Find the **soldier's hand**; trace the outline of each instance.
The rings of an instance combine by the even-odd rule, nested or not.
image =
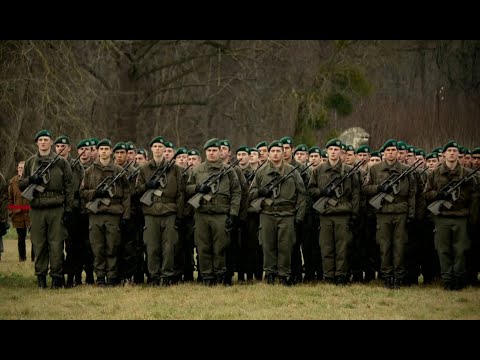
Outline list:
[[[450,196],[450,194],[448,192],[444,191],[439,191],[438,193],[437,191],[436,199],[441,200],[445,200],[449,198]]]
[[[127,229],[128,220],[122,218],[120,221],[119,225],[120,227],[121,232],[125,232]]]
[[[325,197],[332,197],[334,195],[334,191],[329,187],[322,189],[320,193],[320,196]]]
[[[73,213],[70,211],[65,211],[63,217],[63,221],[64,225],[68,227],[72,225],[73,221]]]
[[[157,189],[159,187],[160,183],[159,181],[151,180],[146,183],[146,188],[149,189]]]
[[[381,193],[388,193],[392,191],[393,190],[392,186],[391,186],[388,184],[382,184],[384,185],[379,185],[378,188],[378,192]]]
[[[349,225],[348,223],[350,230],[351,230],[355,229],[358,225],[359,220],[357,215],[351,215],[350,219],[349,220]]]
[[[34,184],[39,185],[43,183],[43,179],[40,175],[36,174],[29,176],[29,182],[30,184]]]
[[[265,188],[260,188],[258,191],[259,198],[260,197],[271,197],[273,195],[273,191],[271,189]]]
[[[225,225],[227,229],[231,229],[235,227],[237,225],[238,217],[234,215],[229,215],[226,221],[226,223]]]
[[[183,226],[184,222],[182,218],[176,218],[175,221],[175,228],[177,229],[181,229]]]
[[[195,189],[196,192],[198,193],[207,194],[211,191],[211,187],[205,184],[198,184]]]
[[[101,189],[96,189],[95,192],[95,198],[105,198],[109,197],[108,191],[105,191]]]

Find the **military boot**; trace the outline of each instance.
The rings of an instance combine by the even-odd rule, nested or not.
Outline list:
[[[74,285],[77,286],[82,285],[82,274],[81,272],[76,274],[75,273]]]
[[[37,275],[37,284],[38,288],[46,289],[47,285],[46,275]]]
[[[279,279],[280,284],[284,286],[290,286],[295,285],[288,277],[284,276],[280,276]]]
[[[97,276],[96,283],[98,287],[105,287],[106,285],[105,276]]]
[[[54,276],[52,277],[52,281],[51,288],[54,289],[59,289],[63,287],[64,283],[64,278],[60,276]]]
[[[85,283],[91,285],[95,284],[94,275],[93,276],[93,271],[86,271],[86,279]],[[103,281],[103,284],[105,284],[105,281]],[[98,284],[98,281],[97,282]]]
[[[276,284],[275,283],[275,281],[276,275],[274,273],[269,273],[267,276],[267,284],[272,285]]]
[[[72,274],[68,274],[67,277],[67,279],[65,287],[68,288],[72,288],[74,285],[74,275]]]

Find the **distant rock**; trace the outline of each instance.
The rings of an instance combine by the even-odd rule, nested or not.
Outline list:
[[[344,144],[351,145],[355,148],[357,148],[362,145],[368,145],[370,138],[370,134],[364,129],[360,127],[353,127],[346,130],[339,136],[339,140],[341,140]]]

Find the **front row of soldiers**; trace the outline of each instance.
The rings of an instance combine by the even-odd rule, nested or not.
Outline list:
[[[435,245],[446,290],[459,290],[468,284],[467,259],[471,242],[467,226],[478,223],[478,190],[475,172],[458,163],[459,145],[452,140],[443,147],[444,162],[428,174],[420,171],[421,160],[400,160],[397,140],[388,140],[384,145],[384,160],[370,167],[367,156],[349,157],[349,147],[342,161],[342,143],[334,138],[326,144],[327,160],[319,165],[320,148],[311,148],[313,156],[309,166],[300,157],[298,162],[292,157],[293,143],[290,138],[257,144],[259,163],[249,164],[249,147],[237,148],[237,161],[230,162],[230,142],[214,138],[204,143],[205,162],[187,167],[185,149],[177,151],[177,158],[166,152],[174,147],[158,135],[150,143],[152,158],[136,168],[129,159],[127,143],[118,143],[113,147],[108,138],[95,143],[99,158],[92,161],[88,153],[92,144],[85,140],[78,144],[79,157],[74,160],[65,151],[69,142],[67,136],[55,140],[57,156],[51,152],[52,135],[44,129],[35,137],[39,152],[26,161],[20,186],[31,205],[31,237],[36,256],[35,269],[39,287],[44,288],[49,267],[53,288],[63,287],[64,273],[68,274],[67,285],[81,284],[82,268],[87,274],[86,283],[93,283],[93,269],[99,286],[116,285],[125,280],[143,283],[145,271],[153,285],[171,285],[181,280],[193,280],[193,247],[196,245],[198,273],[204,284],[231,284],[233,273],[237,270],[239,281],[256,278],[263,279],[263,270],[268,284],[280,283],[287,286],[303,280],[323,279],[341,286],[348,283],[353,274],[353,279],[370,281],[378,270],[387,288],[397,288],[418,278],[418,264],[413,261],[421,239],[415,236],[415,229],[420,230],[426,217],[432,220],[435,228]],[[380,267],[375,269],[375,240],[380,249]],[[424,214],[427,202],[433,216]],[[309,151],[306,147],[298,147],[298,151]],[[425,276],[428,266],[421,266]],[[64,241],[67,257],[64,263]],[[146,252],[146,268],[142,267]],[[472,272],[477,275],[477,264]]]

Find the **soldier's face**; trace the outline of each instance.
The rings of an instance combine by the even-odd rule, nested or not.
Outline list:
[[[134,150],[128,150],[127,153],[127,161],[134,161],[136,158],[136,151]]]
[[[70,147],[68,145],[64,144],[56,144],[55,147],[56,153],[59,154],[61,153],[60,157],[67,158],[70,151]]]
[[[18,176],[21,177],[23,175],[24,167],[24,162],[22,162],[18,164],[17,169]]]
[[[370,154],[363,152],[359,153],[356,156],[359,161],[364,161],[365,159],[368,163],[370,155]]]
[[[354,151],[347,151],[346,154],[345,163],[348,165],[354,165],[356,157],[355,156]]]
[[[470,154],[465,154],[464,159],[464,165],[462,166],[469,167],[470,167],[472,163],[472,158]]]
[[[220,150],[220,155],[219,155],[222,160],[227,159],[229,159],[231,154],[229,146],[221,145]]]
[[[264,147],[261,147],[257,150],[259,150],[259,157],[260,161],[264,162],[265,161],[268,159],[268,149],[265,145]]]
[[[407,165],[411,165],[416,161],[416,157],[414,153],[407,153],[406,158],[406,163]]]
[[[375,157],[371,157],[368,164],[369,166],[369,167],[376,164],[381,162],[381,158],[379,157],[373,156]]]
[[[290,144],[283,144],[283,157],[286,161],[287,160],[291,159],[292,155],[292,148]]]
[[[116,150],[115,153],[115,160],[117,165],[122,166],[126,163],[127,153],[125,150]]]
[[[334,162],[335,162],[338,160],[339,160],[341,152],[341,148],[337,146],[329,146],[327,150],[328,158],[330,160]]]
[[[201,159],[200,156],[196,155],[192,155],[188,157],[188,165],[194,167],[201,163]]]
[[[439,162],[438,158],[431,158],[427,160],[426,159],[426,163],[428,170],[429,168],[429,172],[431,172],[436,169],[439,163]]]
[[[44,152],[50,149],[52,145],[52,140],[50,137],[46,136],[42,136],[37,139],[37,145],[39,150],[43,152]]]
[[[91,148],[89,147],[82,147],[78,149],[77,148],[77,152],[79,156],[81,153],[80,159],[85,161],[83,162],[85,162],[89,160],[91,156]]]
[[[112,148],[108,146],[100,146],[98,149],[99,158],[104,161],[105,161],[111,158],[112,152]]]
[[[142,154],[136,154],[135,158],[136,164],[140,165],[140,166],[146,163],[147,161],[144,155]]]
[[[304,151],[297,151],[295,154],[295,160],[300,163],[305,164],[307,160],[308,156],[308,153]]]
[[[346,152],[345,150],[341,150],[340,153],[340,155],[339,156],[341,161],[344,162],[345,162],[346,157],[347,155],[346,156]]]
[[[314,152],[309,155],[309,161],[312,165],[314,167],[319,166],[321,162],[322,158],[321,158],[320,154]]]
[[[249,160],[249,155],[247,152],[243,151],[240,151],[236,153],[236,156],[239,161],[239,164],[242,166],[246,166],[249,164],[250,158]]]
[[[96,146],[92,146],[91,149],[90,154],[92,159],[95,160],[97,159],[98,155],[98,150]]]
[[[475,169],[480,167],[480,155],[473,155],[472,158],[472,167]]]
[[[283,148],[277,147],[278,146],[274,146],[270,149],[269,153],[269,157],[271,161],[275,163],[279,163],[284,157],[284,153]]]
[[[250,164],[255,164],[259,162],[259,152],[253,151],[252,151],[250,155]]]
[[[210,147],[206,149],[206,155],[207,161],[211,162],[215,162],[219,160],[221,156],[220,157],[221,150],[217,147]]]
[[[448,162],[453,162],[457,161],[459,153],[458,149],[454,147],[449,147],[444,153],[445,160]]]
[[[391,147],[387,147],[384,152],[384,156],[387,161],[394,161],[395,159],[399,159],[400,162],[400,158],[398,156],[398,152],[399,152],[395,146],[389,146]]]
[[[162,143],[154,143],[153,145],[152,143],[151,150],[154,157],[162,157],[164,153],[165,147]]]
[[[397,150],[397,159],[401,162],[403,163],[405,160],[407,153],[407,151],[405,150]]]
[[[167,161],[171,161],[169,160],[173,159],[175,153],[173,148],[165,148],[164,155],[164,156]]]
[[[181,167],[184,168],[186,168],[188,165],[188,155],[186,154],[178,154],[176,158],[176,164]]]

